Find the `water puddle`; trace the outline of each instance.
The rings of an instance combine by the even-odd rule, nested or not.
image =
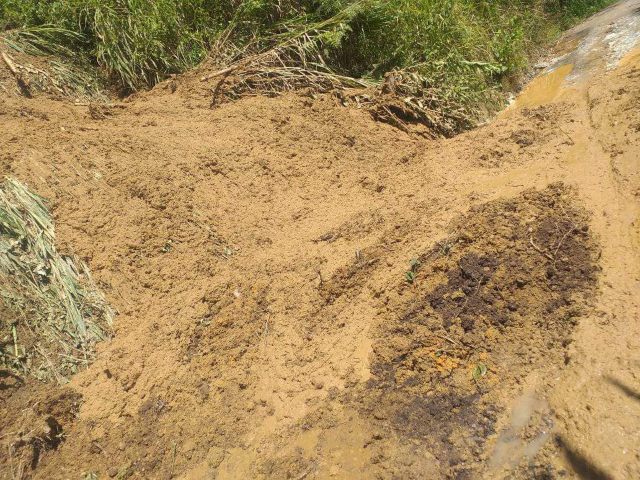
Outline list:
[[[603,11],[565,34],[555,49],[556,57],[549,62],[550,66],[530,83],[516,99],[509,110],[527,107],[537,107],[549,103],[555,99],[565,85],[582,83],[597,74],[615,69],[631,54],[640,42],[640,0],[625,0]]]
[[[553,100],[559,93],[564,82],[568,75],[573,71],[573,64],[565,64],[547,73],[541,75],[532,80],[530,84],[525,89],[517,98],[514,103],[514,108],[531,107],[535,107],[546,104]]]

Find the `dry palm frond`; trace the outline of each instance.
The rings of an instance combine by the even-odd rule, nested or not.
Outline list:
[[[436,135],[448,137],[472,127],[476,123],[477,115],[471,103],[461,103],[459,98],[450,98],[444,91],[423,75],[408,69],[406,70],[395,70],[388,73],[372,94],[357,95],[357,101],[359,105],[368,108],[376,119],[390,123],[404,129],[407,124],[424,124]]]
[[[316,92],[326,92],[340,88],[364,88],[372,86],[374,82],[364,79],[358,79],[336,73],[325,63],[322,53],[322,46],[327,34],[342,27],[345,22],[368,4],[371,0],[361,0],[351,4],[334,16],[320,22],[299,25],[295,23],[288,29],[270,38],[267,43],[274,45],[264,50],[260,50],[260,43],[247,45],[232,57],[220,55],[220,51],[229,51],[229,46],[218,51],[216,58],[224,68],[201,78],[202,82],[216,78],[220,79],[215,86],[212,104],[225,97],[232,99],[254,94],[274,95],[291,90],[310,89]]]
[[[217,80],[212,90],[212,106],[224,100],[233,100],[246,96],[260,95],[275,96],[283,92],[302,90],[315,93],[338,92],[343,103],[367,109],[377,119],[407,130],[407,124],[420,124],[426,126],[430,136],[451,136],[473,126],[478,115],[471,100],[464,97],[459,91],[453,96],[434,81],[420,74],[420,68],[399,69],[388,73],[382,81],[365,78],[354,78],[336,73],[323,59],[323,47],[327,41],[339,35],[350,18],[367,8],[371,0],[362,0],[351,4],[330,19],[300,27],[294,27],[271,38],[274,47],[261,51],[255,45],[249,45],[232,58],[217,56],[218,62],[223,68],[202,77],[202,81]]]
[[[43,198],[31,192],[21,182],[8,178],[0,187],[0,300],[7,309],[14,311],[14,321],[0,319],[0,363],[18,374],[30,374],[43,380],[54,379],[61,382],[92,359],[95,343],[108,337],[114,314],[94,284],[87,267],[76,258],[59,254],[54,245],[55,238],[54,223]]]
[[[322,65],[310,62],[299,52],[295,52],[289,47],[287,51],[277,48],[264,53],[244,58],[240,66],[225,69],[220,75],[221,78],[213,89],[213,96],[212,103],[218,102],[221,97],[235,99],[245,96],[258,94],[272,96],[278,95],[283,92],[307,89],[320,93],[327,92],[342,88],[366,88],[375,84],[366,80],[353,78],[334,73]]]
[[[304,90],[316,93],[323,93],[350,90],[339,94],[343,104],[367,109],[377,119],[406,130],[408,124],[420,124],[428,127],[431,136],[451,136],[473,126],[477,117],[471,103],[463,103],[446,95],[444,91],[425,77],[408,69],[389,72],[382,81],[352,78],[334,73],[324,64],[307,57],[303,44],[290,44],[283,48],[279,47],[266,52],[246,57],[232,65],[204,77],[203,81],[219,78],[213,90],[212,106],[226,99],[233,100],[246,96],[262,95],[276,96],[283,92]]]

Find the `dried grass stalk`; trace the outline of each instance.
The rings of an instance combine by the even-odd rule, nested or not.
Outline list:
[[[95,344],[109,336],[114,313],[93,281],[87,266],[76,257],[62,255],[55,249],[55,233],[53,220],[43,198],[29,191],[27,187],[15,179],[9,178],[0,186],[0,301],[11,314],[10,319],[0,318],[0,364],[19,375],[29,374],[43,380],[55,379],[62,384],[78,369],[87,365],[93,357]]]
[[[430,137],[442,136],[449,137],[475,125],[478,114],[471,106],[462,104],[444,95],[443,91],[422,75],[409,70],[395,70],[388,73],[382,81],[352,78],[334,73],[324,63],[316,51],[309,47],[309,43],[301,40],[260,53],[243,57],[238,61],[202,78],[202,82],[217,79],[212,91],[212,106],[222,102],[255,95],[278,96],[284,92],[303,91],[314,93],[336,92],[344,104],[366,109],[377,119],[407,131],[412,123],[426,126]]]

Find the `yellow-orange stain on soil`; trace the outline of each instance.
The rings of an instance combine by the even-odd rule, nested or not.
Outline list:
[[[514,107],[537,107],[548,103],[556,97],[560,90],[567,76],[573,71],[573,64],[567,64],[561,66],[546,74],[535,78],[519,96],[515,102]]]
[[[640,60],[640,47],[636,47],[627,53],[619,62],[617,66],[618,69],[626,68],[628,66],[634,66],[638,64]]]
[[[457,358],[449,356],[444,353],[434,352],[430,354],[434,362],[436,368],[440,374],[449,374],[460,365],[460,361]]]

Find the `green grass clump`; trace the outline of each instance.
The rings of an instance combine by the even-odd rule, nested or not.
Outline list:
[[[297,37],[299,46],[312,52],[313,63],[340,75],[381,80],[386,72],[396,69],[409,69],[440,89],[443,96],[468,105],[487,105],[498,90],[511,87],[526,67],[533,51],[567,26],[609,4],[610,0],[246,0],[6,0],[0,8],[0,29],[41,28],[39,48],[53,52],[70,50],[94,63],[111,82],[127,92],[150,87],[169,74],[181,72],[199,63],[213,49],[222,62],[236,59],[243,54],[259,52]]]
[[[31,375],[42,380],[53,379],[62,383],[72,374],[91,360],[95,343],[107,337],[110,330],[113,313],[92,281],[87,267],[76,258],[61,255],[55,248],[55,234],[53,220],[43,199],[30,191],[22,183],[8,178],[0,187],[0,306],[3,314],[0,320],[0,366],[19,375]]]
[[[67,49],[92,61],[114,85],[128,91],[152,86],[168,74],[181,72],[199,62],[206,54],[208,46],[207,40],[212,38],[222,29],[220,12],[213,8],[207,8],[207,1],[171,0],[65,0],[43,1],[7,0],[0,13],[0,24],[7,30],[17,30],[17,36],[23,28],[38,27],[39,42],[29,39],[30,44],[36,43],[42,50],[56,53],[63,49]]]
[[[585,18],[598,12],[614,2],[616,0],[546,0],[545,5],[548,12],[555,16],[560,28],[565,29],[570,27],[574,24]]]

